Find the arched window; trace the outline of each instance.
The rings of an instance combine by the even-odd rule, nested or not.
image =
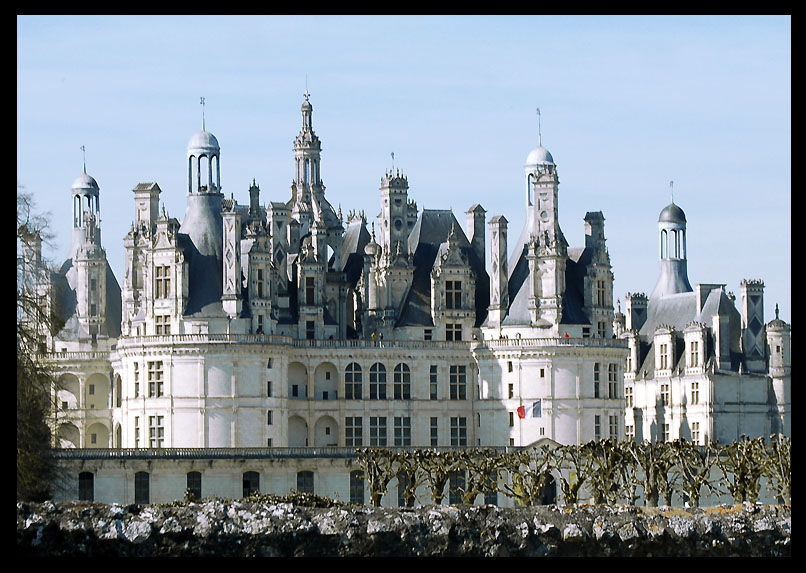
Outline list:
[[[370,399],[385,400],[386,398],[386,370],[384,365],[380,363],[374,363],[370,369],[370,378],[369,382],[370,386]]]
[[[670,253],[670,257],[675,259],[679,258],[679,238],[677,230],[672,230],[671,232]]]
[[[247,497],[253,493],[260,493],[260,477],[258,472],[252,471],[248,471],[243,473],[243,497]]]
[[[411,398],[410,393],[410,368],[404,363],[400,363],[395,366],[393,377],[394,389],[394,399],[400,399],[407,400]]]
[[[134,482],[135,504],[146,504],[150,503],[150,477],[148,472],[140,471],[135,473]]]
[[[187,473],[186,479],[187,481],[187,489],[197,500],[202,498],[202,474],[197,471],[192,471]]]
[[[354,362],[347,365],[345,372],[345,399],[355,399],[357,400],[362,398],[362,371],[360,365]]]
[[[298,471],[297,474],[297,491],[305,493],[314,494],[314,473],[311,471]]]
[[[79,501],[94,501],[94,474],[90,472],[81,472],[78,476],[78,496]]]
[[[668,238],[667,236],[667,232],[665,229],[661,231],[660,238],[660,258],[664,260],[667,256],[667,246],[668,248],[667,242]]]

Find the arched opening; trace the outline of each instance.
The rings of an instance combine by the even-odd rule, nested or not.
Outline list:
[[[289,447],[308,447],[308,429],[307,424],[304,419],[298,416],[291,416],[288,421],[288,443]]]
[[[95,409],[104,409],[110,407],[110,384],[108,379],[102,374],[96,373],[89,376],[85,383],[86,408]]]
[[[95,423],[88,427],[85,438],[85,448],[109,448],[109,431],[102,423]]]
[[[668,245],[667,243],[668,239],[667,235],[667,231],[665,229],[660,232],[660,258],[663,259],[667,258],[667,249]]]
[[[80,434],[78,429],[73,423],[66,423],[59,426],[56,436],[56,444],[58,448],[76,448],[80,447]]]
[[[338,389],[338,371],[332,363],[327,362],[318,365],[314,373],[314,388],[315,399],[328,400],[333,400],[337,399]]]
[[[329,416],[321,416],[316,422],[314,430],[314,447],[333,447],[338,446],[338,437],[339,433],[338,429],[338,425],[335,419]]]
[[[57,407],[63,410],[79,408],[79,402],[78,398],[80,394],[80,387],[78,378],[72,374],[64,374],[58,379],[57,402]]]
[[[294,362],[288,365],[288,397],[291,399],[305,399],[307,396],[307,369],[302,363]]]

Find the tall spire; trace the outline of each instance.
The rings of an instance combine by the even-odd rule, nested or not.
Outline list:
[[[86,175],[86,161],[85,146],[83,145],[79,148],[82,150],[83,158],[83,171]]]
[[[539,145],[542,145],[542,139],[541,118],[541,114],[539,106],[536,110],[536,111],[538,118],[538,129],[539,141]]]
[[[205,99],[202,95],[202,97],[200,97],[200,105],[202,106],[203,124],[203,131],[206,131],[205,122]]]

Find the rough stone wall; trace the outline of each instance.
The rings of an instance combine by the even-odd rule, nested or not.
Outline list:
[[[17,556],[438,556],[791,556],[791,506],[754,506],[750,504],[691,509],[585,505],[569,509],[550,506],[503,508],[492,506],[426,506],[414,508],[376,508],[360,506],[310,507],[266,501],[209,499],[196,502],[167,505],[127,505],[88,503],[17,503]]]

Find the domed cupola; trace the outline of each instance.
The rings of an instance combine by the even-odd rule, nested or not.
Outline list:
[[[84,161],[83,173],[75,179],[71,187],[73,211],[73,227],[71,239],[71,253],[84,241],[84,227],[90,219],[95,220],[96,226],[95,231],[97,242],[100,242],[100,231],[97,224],[100,220],[100,208],[99,204],[100,194],[100,189],[96,180],[86,172],[86,161]],[[86,150],[83,145],[82,151]]]
[[[658,297],[692,291],[687,275],[687,253],[686,220],[684,211],[672,201],[660,213],[658,220],[660,267],[660,273],[655,288],[650,296],[650,300]]]
[[[203,111],[203,129],[191,137],[187,145],[188,168],[188,193],[221,193],[220,178],[220,147],[218,141],[214,135],[206,130],[205,121]],[[204,98],[201,98],[201,103],[204,107]]]
[[[662,210],[659,216],[658,222],[681,223],[685,224],[686,222],[685,212],[678,206],[672,202]]]
[[[543,165],[555,165],[552,155],[546,148],[539,144],[538,147],[531,151],[527,157],[526,162],[526,168],[528,169]]]

